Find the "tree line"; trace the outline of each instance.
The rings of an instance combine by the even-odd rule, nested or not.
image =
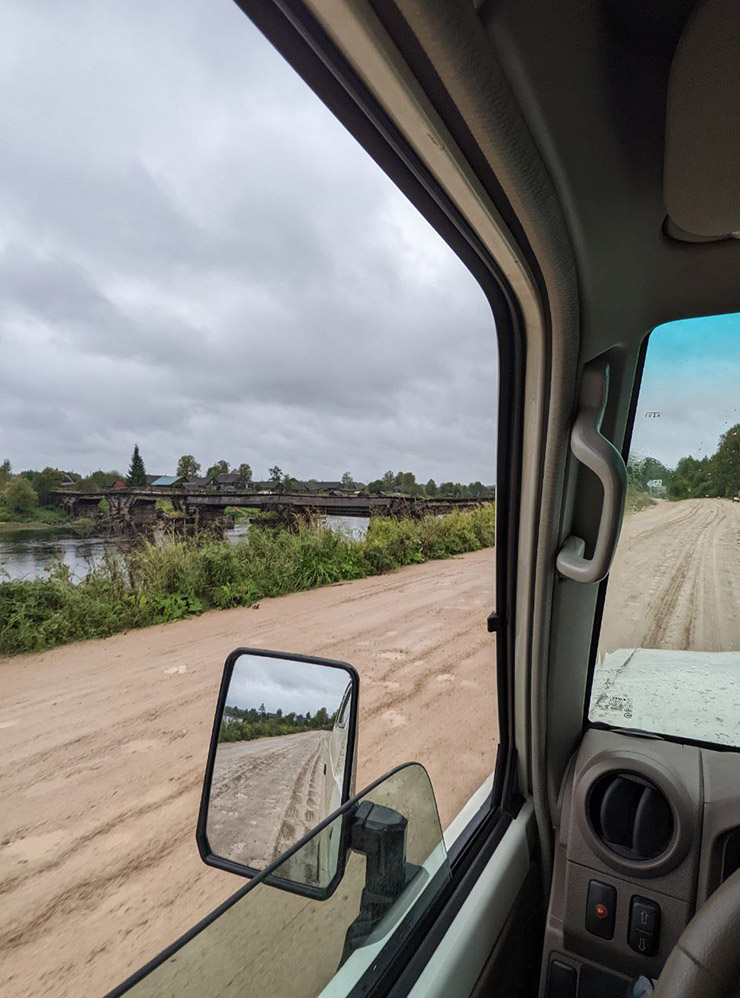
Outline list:
[[[131,487],[145,487],[148,483],[146,466],[138,445],[135,444],[126,475],[115,469],[107,471],[100,469],[85,475],[48,466],[41,470],[26,470],[14,475],[10,461],[6,459],[0,465],[0,519],[9,518],[27,519],[34,516],[39,507],[48,507],[54,504],[53,493],[59,490],[64,482],[71,479],[77,489],[93,491],[111,488],[120,481]],[[345,470],[337,484],[347,491],[363,491],[372,494],[399,493],[405,495],[430,498],[479,498],[492,494],[495,488],[477,481],[466,483],[448,481],[437,484],[431,477],[426,483],[417,482],[414,472],[394,472],[389,470],[381,477],[366,484],[355,479],[351,472]],[[300,485],[319,489],[320,483],[316,478],[301,482],[276,464],[268,469],[268,484],[277,490],[289,492]],[[250,463],[231,464],[223,458],[208,466],[204,476],[210,479],[223,474],[236,474],[245,482],[254,481]],[[177,462],[176,475],[188,481],[200,477],[202,466],[193,455],[185,454]]]
[[[319,708],[313,716],[307,711],[305,715],[294,712],[285,713],[279,708],[273,713],[268,713],[263,702],[258,708],[250,708],[226,707],[219,729],[219,742],[231,742],[268,737],[273,737],[316,730],[331,730],[336,720],[337,710],[330,715],[325,707]]]
[[[689,455],[681,458],[674,468],[668,468],[656,458],[636,456],[630,458],[628,465],[629,482],[632,487],[641,490],[647,490],[649,481],[662,479],[668,498],[675,500],[710,497],[731,498],[740,495],[740,424],[736,424],[723,433],[714,454],[700,458]]]

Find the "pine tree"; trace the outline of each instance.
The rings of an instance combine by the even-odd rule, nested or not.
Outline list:
[[[134,487],[142,487],[147,485],[147,479],[145,466],[139,451],[138,444],[135,444],[128,473],[127,480],[129,486]]]

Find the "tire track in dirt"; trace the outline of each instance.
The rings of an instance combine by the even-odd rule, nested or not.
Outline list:
[[[600,641],[600,653],[622,648],[638,647],[686,650],[740,650],[740,504],[721,499],[699,499],[662,504],[626,518],[608,587]]]
[[[306,834],[320,819],[318,808],[319,802],[316,788],[318,776],[317,770],[320,765],[327,741],[326,737],[317,741],[311,756],[306,759],[300,770],[282,821],[275,839],[272,854],[274,859]]]

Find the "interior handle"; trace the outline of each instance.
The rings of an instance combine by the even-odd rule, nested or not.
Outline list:
[[[621,527],[626,493],[627,473],[624,461],[617,448],[601,434],[601,424],[607,400],[609,380],[609,364],[602,357],[584,366],[581,382],[578,414],[571,432],[570,447],[577,460],[597,475],[603,487],[603,502],[597,537],[593,555],[590,559],[584,557],[585,541],[572,534],[566,539],[557,557],[556,566],[561,575],[581,583],[599,582],[609,573]]]

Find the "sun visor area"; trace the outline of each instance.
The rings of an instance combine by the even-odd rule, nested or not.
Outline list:
[[[700,0],[685,28],[674,55],[668,87],[664,177],[664,199],[668,216],[679,229],[697,236],[718,238],[740,232],[740,2],[736,0]]]

